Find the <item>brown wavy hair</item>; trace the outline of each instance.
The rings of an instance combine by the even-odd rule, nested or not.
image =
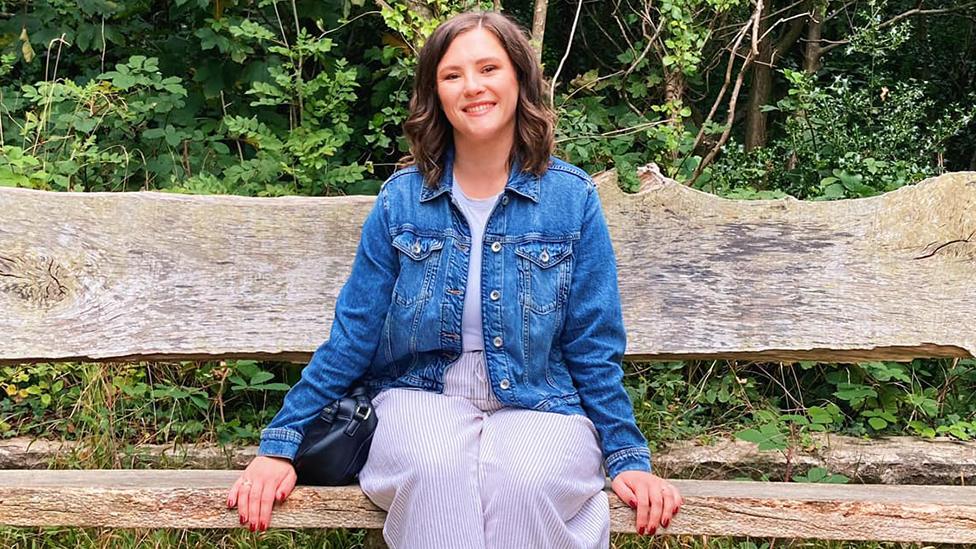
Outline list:
[[[520,160],[522,169],[537,176],[544,174],[554,147],[554,132],[555,118],[546,101],[547,97],[542,78],[542,72],[525,32],[517,23],[505,15],[495,12],[472,11],[460,14],[440,24],[428,39],[420,52],[408,117],[402,127],[409,144],[410,153],[400,160],[401,165],[416,165],[428,186],[436,186],[443,174],[444,168],[442,157],[445,151],[453,142],[453,129],[441,106],[437,92],[436,70],[439,62],[455,38],[462,33],[477,28],[483,28],[494,34],[504,48],[516,70],[519,92],[515,118],[515,139],[509,157],[509,166]]]

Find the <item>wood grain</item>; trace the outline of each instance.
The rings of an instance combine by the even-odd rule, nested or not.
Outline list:
[[[675,534],[956,543],[976,543],[976,487],[849,486],[717,481],[674,481],[686,499],[682,510],[663,533]],[[174,528],[239,528],[236,511],[226,509],[226,492],[239,473],[234,471],[116,470],[84,471],[0,471],[0,524],[29,527],[41,525]],[[354,486],[346,487],[299,487],[273,514],[272,527],[343,527],[380,528],[385,515]],[[634,512],[610,492],[612,531],[634,533]]]
[[[970,320],[976,300],[976,173],[949,174],[873,198],[827,202],[725,200],[672,183],[650,184],[639,194],[624,195],[610,172],[596,177],[615,243],[630,359],[742,358],[746,359],[859,361],[937,356],[972,356],[976,351],[976,324]],[[56,193],[2,187],[0,194],[0,363],[72,360],[267,358],[303,362],[328,335],[337,294],[349,272],[362,223],[374,198],[359,196],[341,198],[196,196],[155,193]]]

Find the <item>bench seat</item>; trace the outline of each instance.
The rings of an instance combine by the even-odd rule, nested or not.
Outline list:
[[[789,483],[673,480],[687,501],[664,534],[680,535],[735,536],[957,543],[976,543],[976,487],[939,486],[842,485]],[[236,510],[227,510],[225,502],[228,489],[240,472],[221,470],[0,470],[0,524],[19,526],[96,526],[122,528],[240,528]],[[381,529],[385,513],[371,503],[356,486],[336,487],[299,487],[273,514],[273,527]],[[634,513],[610,491],[612,531],[634,533]]]

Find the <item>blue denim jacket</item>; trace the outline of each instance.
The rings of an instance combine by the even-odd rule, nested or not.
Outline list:
[[[540,178],[513,166],[505,188],[488,219],[483,242],[482,303],[485,360],[494,394],[505,405],[544,411],[588,416],[597,429],[608,474],[612,477],[624,470],[650,471],[650,452],[634,418],[632,405],[623,386],[621,362],[626,343],[611,240],[594,183],[583,170],[553,157],[546,173]],[[262,434],[258,454],[293,458],[302,439],[303,428],[324,405],[339,398],[356,381],[362,379],[372,394],[395,387],[442,392],[445,369],[462,353],[461,323],[471,242],[470,229],[452,197],[452,152],[445,154],[445,174],[436,188],[426,186],[416,166],[400,170],[385,182],[365,223],[350,276],[338,296],[330,337],[315,352],[300,379],[285,397],[284,405]]]

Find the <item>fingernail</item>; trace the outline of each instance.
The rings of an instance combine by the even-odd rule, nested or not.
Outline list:
[[[665,529],[666,528],[669,526],[670,519],[666,519],[667,520],[664,520],[662,525]]]
[[[241,525],[243,525],[245,522],[245,518],[243,516],[239,516],[239,520]]]
[[[656,531],[656,527],[652,528],[651,528],[649,532],[649,535],[654,535]]]
[[[645,534],[644,533],[644,527],[640,527],[638,530],[638,534],[641,535]]]
[[[249,524],[249,530],[252,532],[256,531],[255,530],[255,526],[252,522],[252,524]]]
[[[635,500],[630,500],[629,504],[632,508],[636,509],[637,508],[637,504]]]

